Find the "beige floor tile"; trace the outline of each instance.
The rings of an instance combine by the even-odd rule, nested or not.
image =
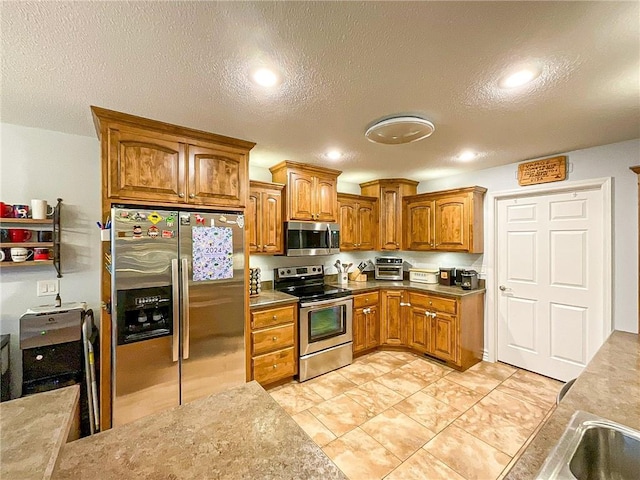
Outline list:
[[[361,405],[366,408],[370,417],[377,415],[392,406],[403,400],[404,397],[385,386],[375,381],[371,381],[344,393]]]
[[[424,449],[419,449],[414,455],[404,462],[388,475],[384,480],[466,480],[452,469],[429,453]]]
[[[375,379],[375,381],[387,387],[405,397],[409,396],[427,386],[429,382],[420,376],[414,375],[411,371],[399,368]]]
[[[453,370],[448,367],[444,366],[423,358],[419,358],[401,367],[401,370],[406,370],[430,383],[436,381]]]
[[[485,395],[488,393],[501,383],[501,381],[481,373],[468,370],[467,371],[461,372],[456,371],[448,374],[446,379]]]
[[[462,412],[449,405],[436,399],[433,397],[422,392],[419,392],[409,397],[396,405],[395,408],[418,422],[432,431],[437,433],[443,429],[450,423],[454,421]]]
[[[529,432],[532,432],[544,418],[549,408],[542,408],[532,403],[507,394],[496,388],[480,401],[481,405],[488,410],[503,417],[512,423],[521,426]]]
[[[350,432],[328,444],[323,449],[329,458],[352,480],[380,480],[401,463],[401,461],[358,427]]]
[[[344,367],[339,370],[340,374],[357,385],[360,385],[368,382],[384,374],[385,373],[363,362],[355,362],[350,365]]]
[[[295,382],[287,385],[279,389],[269,393],[282,407],[285,411],[291,415],[298,413],[324,401],[325,400],[312,390],[308,385]]]
[[[346,378],[340,373],[337,371],[333,371],[308,381],[306,384],[316,393],[326,400],[327,400],[341,394],[350,389],[354,388],[356,384]]]
[[[343,394],[321,403],[311,408],[309,411],[337,436],[339,437],[365,422],[367,420],[373,416],[369,414],[367,409],[349,397]]]
[[[387,353],[405,362],[406,363],[408,363],[415,360],[420,357],[415,354],[410,352],[398,351],[391,351],[385,351],[385,353]]]
[[[510,422],[502,416],[486,408],[480,402],[466,412],[452,424],[462,429],[510,456],[514,456],[527,439],[531,431],[523,426],[516,425]]]
[[[336,439],[336,436],[312,414],[308,411],[304,411],[297,414],[292,417],[298,424],[312,439],[315,443],[321,447]]]
[[[443,462],[468,480],[485,480],[497,478],[510,460],[509,456],[485,443],[474,436],[453,425],[448,427],[425,445],[424,449]]]
[[[563,384],[561,383],[533,373],[519,370],[501,384],[498,388],[498,390],[531,403],[533,403],[542,408],[548,409],[555,404],[557,394],[561,388]]]
[[[463,413],[468,409],[483,398],[483,394],[467,388],[448,380],[446,376],[428,386],[421,391],[437,399],[452,406]]]
[[[389,372],[406,364],[406,362],[392,355],[385,352],[380,351],[372,354],[367,357],[363,362],[385,373]]]
[[[469,371],[476,372],[489,376],[497,380],[503,381],[512,375],[517,372],[517,368],[513,367],[509,365],[497,362],[495,363],[482,361],[469,368]]]
[[[392,407],[363,424],[359,427],[401,460],[405,460],[409,457],[436,435],[431,431],[411,418]]]

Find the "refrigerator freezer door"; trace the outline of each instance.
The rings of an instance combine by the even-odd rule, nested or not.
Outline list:
[[[116,348],[115,381],[115,392],[113,404],[113,411],[112,426],[122,425],[148,415],[166,410],[179,404],[180,395],[179,380],[179,362],[172,362],[172,336],[166,336],[160,338],[118,346]]]
[[[180,258],[187,263],[187,286],[181,290],[188,293],[188,332],[183,332],[182,345],[181,402],[184,404],[205,396],[245,383],[244,314],[245,303],[244,272],[244,217],[231,213],[190,213],[180,212]]]

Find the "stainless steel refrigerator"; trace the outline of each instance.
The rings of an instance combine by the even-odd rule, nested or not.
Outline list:
[[[245,307],[244,258],[244,217],[241,213],[219,212],[194,212],[121,206],[111,210],[111,246],[113,346],[112,351],[112,425],[116,426],[245,383],[244,311]]]

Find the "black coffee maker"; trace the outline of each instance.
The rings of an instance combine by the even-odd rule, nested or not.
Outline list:
[[[473,270],[464,270],[461,274],[461,288],[465,290],[473,290],[478,288],[478,275],[477,271]]]

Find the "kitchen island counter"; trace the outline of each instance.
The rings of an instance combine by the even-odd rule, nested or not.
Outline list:
[[[63,450],[53,479],[80,479],[121,480],[130,478],[143,479],[266,479],[347,479],[336,466],[279,405],[254,381],[242,386],[148,417],[66,445]]]
[[[576,410],[586,411],[640,431],[640,342],[638,334],[614,331],[590,362],[552,414],[514,465],[505,478],[509,480],[524,479],[534,479],[548,455],[558,442]]]

